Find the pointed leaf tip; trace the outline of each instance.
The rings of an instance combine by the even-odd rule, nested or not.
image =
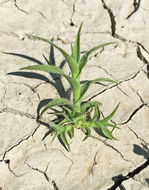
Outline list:
[[[101,120],[100,119],[100,123],[103,125],[107,123],[105,122],[108,122],[110,119],[111,121],[111,119],[117,110],[120,104],[121,103],[119,103],[112,112],[113,113],[111,113],[105,118]]]
[[[77,65],[80,59],[80,36],[83,22],[82,24],[81,22],[81,24],[78,31],[77,36],[75,41],[74,46],[71,47],[72,51],[72,56],[75,61],[75,62]]]
[[[102,126],[101,129],[104,135],[108,138],[114,140],[116,140],[115,136],[114,138],[113,136],[111,132],[110,132],[108,128],[107,130],[107,128]]]
[[[89,56],[90,55],[94,52],[100,48],[104,48],[104,47],[115,43],[117,42],[107,42],[109,43],[105,43],[97,46],[91,49],[84,54],[81,58],[79,64],[79,73],[80,71],[79,75],[80,74],[83,68],[86,64]]]
[[[72,73],[77,73],[78,72],[78,68],[76,64],[75,65],[75,61],[73,57],[68,54],[65,50],[58,46],[50,40],[37,36],[29,35],[27,36],[32,39],[39,40],[43,41],[49,44],[59,50],[61,53],[65,58],[67,62]]]
[[[58,98],[60,99],[55,99],[51,101],[47,104],[44,106],[43,110],[42,110],[40,115],[42,116],[44,112],[48,109],[52,108],[54,106],[69,105],[70,107],[74,106],[72,104],[68,99],[64,98]]]

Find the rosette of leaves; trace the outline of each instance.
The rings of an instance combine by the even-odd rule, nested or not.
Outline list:
[[[90,55],[97,50],[104,47],[116,42],[105,43],[97,46],[84,53],[81,57],[80,54],[80,36],[82,25],[81,23],[76,39],[73,45],[71,43],[71,49],[72,53],[70,55],[64,50],[49,40],[38,36],[28,35],[29,38],[40,40],[48,43],[60,51],[64,57],[67,62],[71,72],[71,77],[67,74],[60,68],[55,66],[49,65],[35,65],[22,68],[20,70],[36,70],[50,73],[54,73],[63,76],[69,83],[72,90],[73,96],[72,100],[65,98],[61,98],[55,99],[46,104],[41,110],[40,117],[49,109],[53,108],[55,106],[59,106],[63,110],[59,112],[56,111],[52,114],[55,114],[56,118],[54,121],[49,122],[49,125],[54,129],[54,133],[52,141],[57,137],[60,137],[66,148],[70,151],[70,147],[67,137],[73,138],[74,134],[74,128],[84,129],[86,132],[86,137],[82,140],[86,140],[91,134],[91,128],[97,128],[101,130],[104,136],[110,139],[115,139],[110,131],[107,127],[118,128],[118,127],[109,122],[117,110],[119,105],[117,105],[110,115],[100,120],[98,120],[100,112],[99,107],[100,103],[96,101],[83,102],[83,97],[91,85],[98,82],[106,82],[117,83],[111,79],[105,78],[97,78],[93,80],[89,80],[82,84],[80,82],[80,76],[82,71],[85,66]],[[92,116],[90,113],[92,110]]]

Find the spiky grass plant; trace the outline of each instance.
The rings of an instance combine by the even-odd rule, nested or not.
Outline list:
[[[64,77],[69,83],[72,89],[73,97],[73,101],[66,98],[61,98],[55,99],[46,104],[41,111],[40,118],[47,110],[57,106],[61,107],[62,111],[58,112],[54,112],[56,119],[53,121],[49,122],[50,126],[54,129],[55,133],[53,137],[52,142],[56,137],[60,137],[62,141],[68,150],[70,150],[70,146],[66,135],[73,139],[74,133],[74,128],[81,129],[85,129],[86,133],[84,140],[86,140],[91,134],[91,128],[99,128],[105,137],[112,139],[116,139],[112,135],[110,131],[107,127],[118,128],[118,127],[109,122],[117,110],[118,108],[118,104],[115,108],[112,113],[103,119],[99,120],[99,107],[100,103],[96,101],[92,101],[84,102],[82,100],[89,87],[94,83],[101,82],[109,82],[116,83],[112,80],[107,78],[98,78],[94,80],[89,80],[82,84],[80,82],[80,77],[81,73],[87,62],[89,56],[94,52],[99,49],[114,43],[114,42],[105,43],[97,46],[84,53],[84,55],[80,58],[80,36],[82,25],[81,23],[74,45],[71,44],[72,55],[70,55],[61,48],[56,45],[51,41],[37,36],[29,35],[30,38],[34,39],[41,40],[48,43],[57,49],[62,53],[66,60],[69,66],[71,72],[71,76],[67,75],[61,68],[55,66],[47,65],[35,65],[22,68],[20,70],[35,70],[58,74]],[[92,112],[92,115],[89,113]]]

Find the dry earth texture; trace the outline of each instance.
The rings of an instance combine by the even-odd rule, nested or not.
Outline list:
[[[103,190],[110,189],[120,176],[125,176],[147,161],[149,157],[149,54],[149,0],[143,0],[43,0],[0,0],[0,184],[1,190],[98,190]],[[113,131],[113,135],[119,139],[119,141],[113,141],[100,137],[94,130],[91,137],[87,141],[81,142],[85,136],[83,132],[79,130],[75,130],[75,136],[70,143],[72,152],[68,152],[57,139],[51,144],[52,135],[48,135],[43,141],[42,139],[48,130],[44,123],[36,123],[37,113],[45,102],[51,99],[64,96],[68,87],[68,83],[62,78],[58,78],[52,75],[39,72],[29,72],[19,71],[19,68],[30,65],[39,64],[47,64],[47,62],[61,66],[67,71],[68,69],[63,57],[56,49],[41,41],[29,39],[25,34],[31,34],[41,36],[50,39],[55,43],[67,51],[70,51],[70,45],[74,40],[81,22],[84,21],[81,38],[81,51],[83,52],[99,44],[112,41],[117,42],[119,44],[109,46],[97,52],[91,56],[87,65],[82,75],[82,80],[91,79],[102,77],[110,78],[119,82],[119,85],[111,84],[107,86],[102,86],[98,84],[93,85],[86,95],[85,100],[99,100],[103,105],[99,108],[105,116],[109,114],[120,101],[120,106],[112,121],[117,124],[120,128]],[[139,174],[127,178],[117,189],[136,190],[145,190],[149,189],[149,167],[145,167]],[[46,114],[45,120],[50,118],[49,114]]]

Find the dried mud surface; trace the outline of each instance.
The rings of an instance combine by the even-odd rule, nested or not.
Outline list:
[[[130,172],[145,162],[149,157],[149,77],[149,1],[145,0],[70,0],[43,0],[45,1],[38,0],[34,1],[28,0],[0,0],[0,93],[0,189],[3,190],[75,190],[105,190],[111,187],[120,175],[126,176]],[[42,140],[48,129],[44,124],[36,122],[38,112],[43,100],[52,99],[60,96],[65,97],[68,87],[68,85],[64,79],[39,72],[25,72],[19,71],[19,68],[29,65],[38,64],[47,64],[46,60],[51,61],[58,66],[62,65],[66,72],[69,72],[67,67],[61,54],[47,44],[29,39],[25,34],[35,34],[52,40],[57,44],[66,50],[70,51],[70,45],[74,40],[81,21],[84,23],[81,38],[81,51],[84,52],[90,48],[102,43],[112,41],[118,42],[118,44],[109,46],[97,52],[91,56],[87,65],[82,74],[82,80],[91,79],[98,77],[108,77],[119,82],[119,85],[109,85],[105,86],[97,85],[93,85],[86,95],[85,100],[97,100],[102,103],[101,110],[105,116],[111,112],[116,104],[120,102],[120,106],[118,111],[112,120],[122,129],[113,131],[113,135],[115,135],[120,141],[113,141],[100,137],[93,131],[92,135],[87,141],[82,142],[84,135],[81,131],[76,130],[74,139],[70,141],[71,147],[71,152],[67,152],[57,139],[51,144],[51,135]],[[149,189],[149,167],[147,167],[138,174],[123,182],[117,189],[138,190],[145,190]]]

